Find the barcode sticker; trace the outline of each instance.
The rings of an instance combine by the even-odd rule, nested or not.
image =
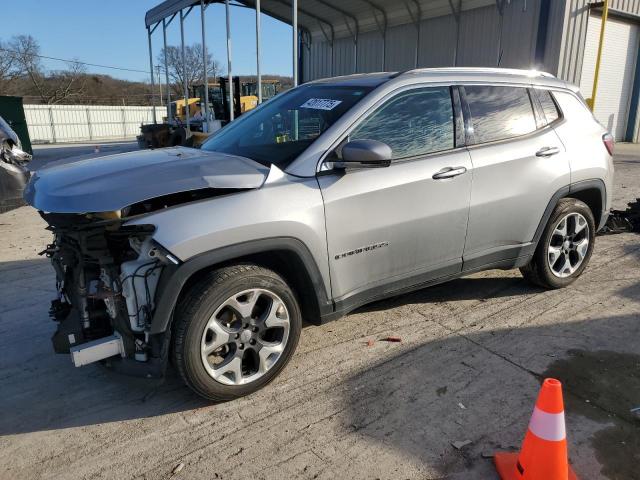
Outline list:
[[[313,98],[308,100],[299,107],[302,108],[313,109],[320,110],[332,110],[343,101],[328,99]]]

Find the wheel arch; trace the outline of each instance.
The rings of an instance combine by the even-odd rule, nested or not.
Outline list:
[[[302,241],[291,237],[277,237],[250,241],[224,247],[199,254],[179,265],[166,267],[161,277],[156,294],[157,304],[151,323],[149,334],[160,334],[170,328],[175,307],[183,293],[206,272],[219,267],[236,263],[253,263],[274,270],[284,278],[298,297],[304,318],[313,323],[320,322],[320,317],[333,311],[333,304],[329,299],[327,286],[312,255]]]
[[[595,220],[596,229],[598,230],[602,227],[601,222],[605,214],[604,210],[606,203],[606,188],[604,182],[598,179],[594,179],[576,183],[571,185],[569,193],[566,197],[578,199],[586,204],[592,212]]]
[[[533,247],[531,255],[536,248],[551,215],[561,199],[566,198],[575,198],[582,201],[588,205],[592,212],[596,221],[597,230],[602,227],[601,223],[607,219],[603,209],[606,204],[606,187],[604,181],[600,179],[591,179],[570,184],[558,190],[551,198],[543,214],[535,233],[532,244]]]

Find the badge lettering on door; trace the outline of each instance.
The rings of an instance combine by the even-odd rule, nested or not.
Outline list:
[[[334,259],[337,260],[341,259],[362,253],[372,251],[383,247],[387,247],[390,243],[386,242],[381,242],[363,247],[362,247],[349,251],[335,255]]]

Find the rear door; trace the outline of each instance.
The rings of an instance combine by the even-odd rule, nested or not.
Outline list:
[[[412,285],[429,278],[459,272],[466,232],[471,182],[471,164],[469,155],[464,146],[456,142],[456,125],[450,86],[413,88],[391,95],[355,126],[347,138],[377,140],[388,144],[393,150],[393,159],[390,167],[323,172],[318,178],[325,204],[327,237],[333,296],[339,301],[348,301],[356,295],[375,296],[383,290]],[[454,172],[447,170],[453,167],[459,169]]]
[[[559,118],[547,122],[533,90],[521,86],[465,85],[462,91],[465,110],[472,128],[473,140],[469,150],[474,167],[467,238],[464,253],[464,270],[498,261],[515,258],[529,253],[536,230],[551,199],[558,190],[570,183],[570,164],[564,147],[552,126],[563,119]]]

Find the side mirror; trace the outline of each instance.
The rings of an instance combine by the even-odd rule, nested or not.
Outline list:
[[[334,168],[374,168],[387,167],[391,164],[392,154],[392,150],[390,146],[382,142],[371,140],[363,139],[350,141],[342,147],[342,160],[334,162]]]

